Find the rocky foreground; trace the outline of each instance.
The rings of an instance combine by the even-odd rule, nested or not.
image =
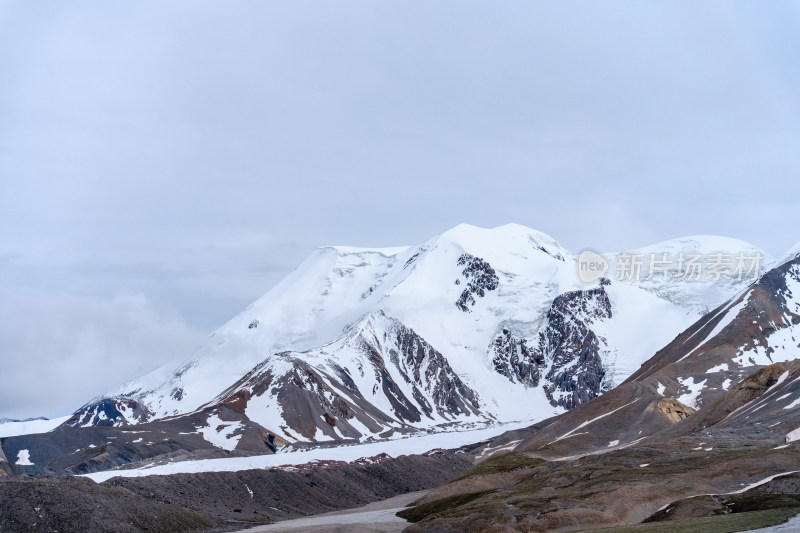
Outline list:
[[[399,514],[415,524],[406,530],[412,532],[574,531],[613,528],[608,531],[738,531],[775,523],[800,512],[800,441],[794,428],[797,424],[796,404],[800,393],[800,360],[762,367],[696,412],[672,398],[648,398],[648,389],[636,380],[597,400],[546,423],[529,434],[508,435],[488,446],[513,451],[497,454],[431,492],[415,506]]]
[[[472,466],[471,454],[442,452],[428,455],[408,456],[360,465],[341,465],[293,471],[279,469],[119,478],[100,484],[84,478],[68,476],[46,477],[20,476],[0,481],[0,532],[74,532],[81,531],[125,533],[147,531],[170,532],[195,531],[229,531],[317,513],[350,508],[400,494],[431,488],[444,482]]]

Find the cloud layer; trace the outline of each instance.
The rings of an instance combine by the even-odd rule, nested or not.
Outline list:
[[[158,361],[225,320],[268,289],[317,245],[396,245],[420,242],[461,222],[491,227],[513,221],[545,231],[569,248],[626,249],[686,234],[722,234],[750,241],[778,257],[799,239],[800,167],[800,11],[794,3],[705,2],[699,5],[660,3],[423,2],[322,4],[315,2],[155,2],[120,3],[0,2],[0,285],[8,295],[1,304],[6,315],[26,321],[0,324],[0,364],[66,387],[99,387],[141,371],[127,359]],[[4,372],[0,384],[0,414],[33,415],[67,406],[59,395],[37,407],[16,388],[16,373]],[[59,367],[56,345],[72,357],[89,354],[82,364]],[[47,317],[51,329],[28,330],[38,316]],[[108,367],[126,371],[110,376],[97,360],[104,352]],[[121,334],[133,322],[136,338]]]
[[[0,350],[4,360],[3,385],[0,391],[0,417],[33,414],[51,417],[62,415],[76,409],[95,396],[108,392],[123,381],[150,371],[173,359],[186,357],[199,342],[203,334],[188,326],[178,314],[158,307],[141,294],[126,294],[107,299],[80,298],[73,296],[56,297],[37,302],[15,300],[7,295],[0,302]]]

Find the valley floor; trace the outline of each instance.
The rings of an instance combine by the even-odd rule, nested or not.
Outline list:
[[[296,533],[317,533],[321,532],[336,533],[391,533],[400,532],[408,526],[408,521],[396,516],[396,513],[428,493],[428,489],[400,495],[384,500],[371,503],[361,507],[346,510],[327,513],[302,518],[283,521],[273,524],[239,531],[235,533],[257,533],[278,531]]]
[[[793,532],[800,531],[800,516],[795,516],[784,523],[778,525],[760,529],[751,531],[753,533],[788,533]]]

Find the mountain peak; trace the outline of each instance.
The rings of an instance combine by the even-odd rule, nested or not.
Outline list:
[[[690,235],[675,238],[655,243],[644,247],[638,248],[638,251],[647,253],[670,252],[698,252],[705,253],[721,251],[730,253],[747,252],[761,252],[765,260],[773,258],[753,244],[742,240],[723,236],[713,235]]]
[[[358,247],[350,246],[332,245],[320,247],[320,250],[335,250],[340,255],[356,255],[372,253],[375,254],[379,254],[388,257],[394,256],[402,253],[406,251],[411,247],[407,246],[385,247]]]
[[[584,400],[608,384],[626,379],[639,365],[698,318],[703,309],[714,307],[741,289],[738,284],[691,284],[677,280],[639,284],[613,283],[602,289],[588,287],[579,280],[573,255],[547,234],[513,222],[490,229],[462,223],[423,243],[409,247],[384,248],[337,246],[319,248],[275,287],[219,329],[179,369],[144,378],[123,389],[159,418],[194,412],[260,365],[274,369],[272,379],[290,372],[296,379],[320,384],[333,379],[356,395],[348,403],[377,402],[363,408],[388,413],[401,409],[391,402],[396,387],[405,388],[403,373],[423,392],[428,383],[411,377],[395,354],[413,354],[413,371],[428,372],[430,361],[438,361],[429,371],[445,381],[458,378],[465,388],[463,398],[482,398],[481,417],[516,420],[571,407],[564,394]],[[659,251],[754,249],[742,242],[703,236],[668,240]],[[275,430],[284,416],[271,405],[254,403],[249,414]],[[330,416],[350,419],[341,403],[313,407],[315,428],[325,408]],[[304,390],[280,398],[298,408],[314,401]],[[603,293],[605,306],[591,317],[584,312],[595,291]],[[401,375],[374,382],[373,365],[393,371],[399,363]],[[470,404],[457,399],[441,412],[471,414]],[[588,367],[564,373],[560,369],[573,367],[573,359]],[[413,387],[403,394],[416,406]],[[311,426],[300,433],[315,438]],[[331,439],[331,428],[319,429]],[[657,331],[646,326],[658,320]],[[631,336],[630,332],[646,332],[645,336]]]
[[[518,252],[521,247],[526,248],[531,247],[561,260],[572,256],[571,252],[565,248],[553,238],[543,232],[515,223],[510,223],[492,228],[485,228],[463,223],[443,233],[434,239],[437,243],[452,243],[475,255],[495,256],[510,252]]]

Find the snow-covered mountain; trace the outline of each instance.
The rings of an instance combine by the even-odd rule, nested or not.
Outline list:
[[[699,319],[648,360],[622,384],[597,400],[571,411],[537,434],[520,448],[555,457],[588,453],[615,447],[626,447],[639,443],[657,442],[689,434],[700,434],[704,431],[720,436],[726,431],[741,437],[777,438],[792,441],[800,437],[800,370],[800,247],[796,247],[756,281]],[[691,416],[697,410],[701,416]],[[688,417],[685,423],[675,424]]]
[[[575,256],[546,234],[514,224],[488,230],[462,224],[422,244],[409,247],[377,249],[330,247],[318,250],[273,289],[211,335],[197,352],[178,368],[164,367],[79,410],[67,424],[72,426],[133,424],[202,411],[211,417],[232,409],[289,442],[360,440],[447,427],[516,420],[537,420],[581,405],[625,380],[655,353],[709,310],[743,290],[752,280],[705,283],[677,279],[617,280],[612,272],[589,285],[579,280]],[[709,253],[723,249],[729,253],[758,251],[752,245],[729,239],[700,237],[671,240],[642,251]]]

